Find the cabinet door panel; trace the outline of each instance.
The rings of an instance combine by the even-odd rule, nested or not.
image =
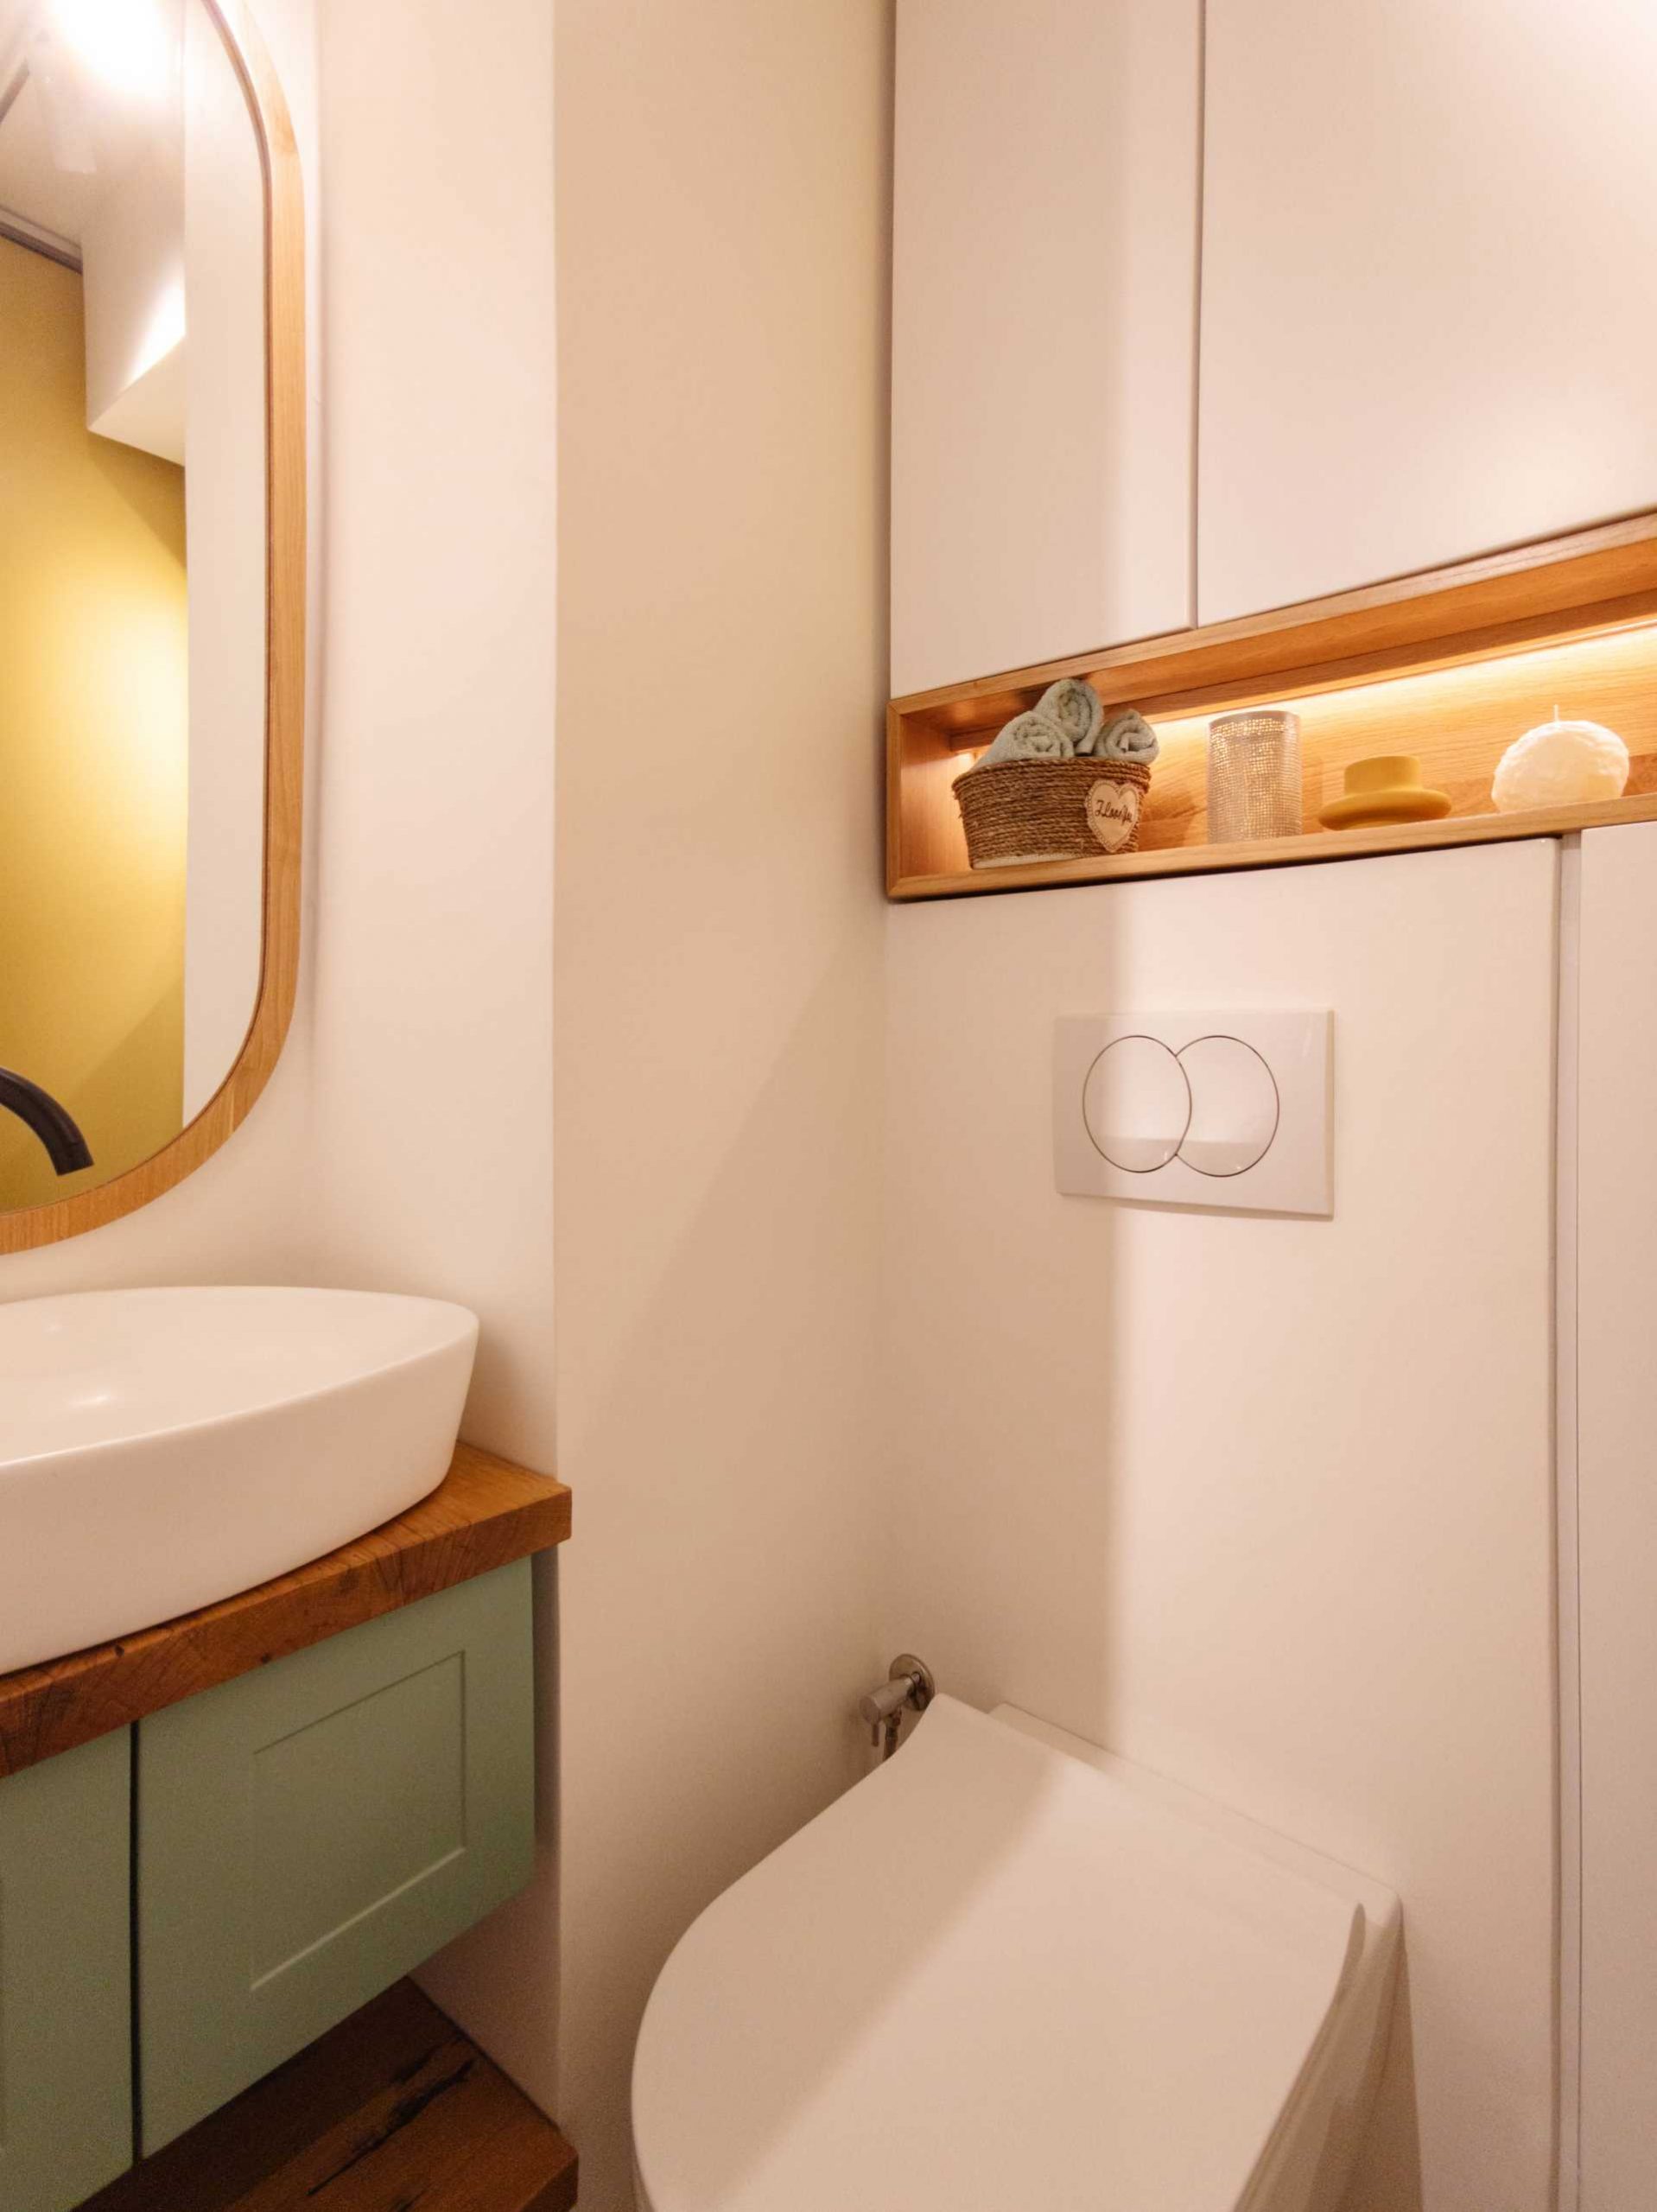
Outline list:
[[[1657,10],[1620,0],[1208,0],[1197,596],[1204,623],[1381,581],[1657,504],[1657,403],[1649,367],[1657,340],[1657,194],[1652,191],[1651,118],[1657,106]]]
[[[130,1921],[130,1737],[123,1729],[0,1782],[0,2202],[7,2212],[65,2212],[130,2166],[132,2158]]]
[[[1657,1250],[1657,1166],[1650,1136],[1657,1093],[1657,1024],[1651,1017],[1650,946],[1657,925],[1657,824],[1631,824],[1584,835],[1581,865],[1577,1242],[1578,1330],[1577,1407],[1580,1690],[1580,2212],[1626,2212],[1652,2203],[1657,2149],[1657,1889],[1653,1881],[1653,1836],[1657,1828],[1657,1745],[1651,1721],[1657,1694],[1657,1486],[1652,1479],[1657,1387],[1652,1354],[1653,1251]]]
[[[144,2152],[158,2148],[432,1954],[528,1880],[533,1852],[533,1737],[530,1563],[525,1560],[354,1630],[152,1717],[139,1727],[137,1830],[141,2128]]]
[[[1200,55],[1199,0],[899,0],[898,20],[892,378],[892,690],[900,694],[1186,626],[1192,620],[1191,514]]]

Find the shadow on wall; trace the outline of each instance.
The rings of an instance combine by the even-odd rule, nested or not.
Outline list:
[[[1425,2199],[1417,2105],[1408,1955],[1408,1923],[1406,1912],[1390,2044],[1356,2174],[1343,2204],[1342,2212],[1423,2212]]]
[[[870,944],[879,914],[871,899],[867,927],[844,937],[766,1060],[775,1022],[745,1023],[708,1043],[707,1068],[683,1071],[697,1096],[677,1116],[655,1033],[632,1039],[630,1074],[610,1066],[594,1084],[567,1052],[560,1075],[559,1146],[584,1172],[560,1185],[560,1468],[580,1497],[581,1541],[560,1568],[563,1637],[562,1971],[568,2033],[558,2113],[583,2156],[583,2202],[604,2212],[630,2207],[628,2097],[633,2038],[653,1980],[677,1937],[710,1900],[865,1771],[868,1749],[855,1701],[886,1669],[874,1632],[873,1587],[883,1526],[869,1378],[877,1364],[879,1003],[868,988]]]

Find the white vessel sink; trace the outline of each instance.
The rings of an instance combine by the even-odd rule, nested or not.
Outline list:
[[[412,1297],[300,1288],[206,1287],[94,1293],[0,1305],[0,1673],[41,1662],[167,1620],[296,1567],[393,1517],[437,1486],[449,1466],[476,1347],[477,1319],[461,1306]]]

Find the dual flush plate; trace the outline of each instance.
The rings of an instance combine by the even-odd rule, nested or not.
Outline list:
[[[1145,1203],[1329,1217],[1333,1212],[1330,1142],[1332,1022],[1329,1010],[1234,1009],[1061,1018],[1055,1027],[1053,1103],[1057,1187],[1063,1193],[1133,1199]]]

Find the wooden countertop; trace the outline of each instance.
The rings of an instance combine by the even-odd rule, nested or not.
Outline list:
[[[0,1678],[0,1779],[339,1632],[566,1540],[571,1530],[571,1497],[566,1485],[461,1444],[441,1486],[397,1519],[291,1573],[170,1622]]]

